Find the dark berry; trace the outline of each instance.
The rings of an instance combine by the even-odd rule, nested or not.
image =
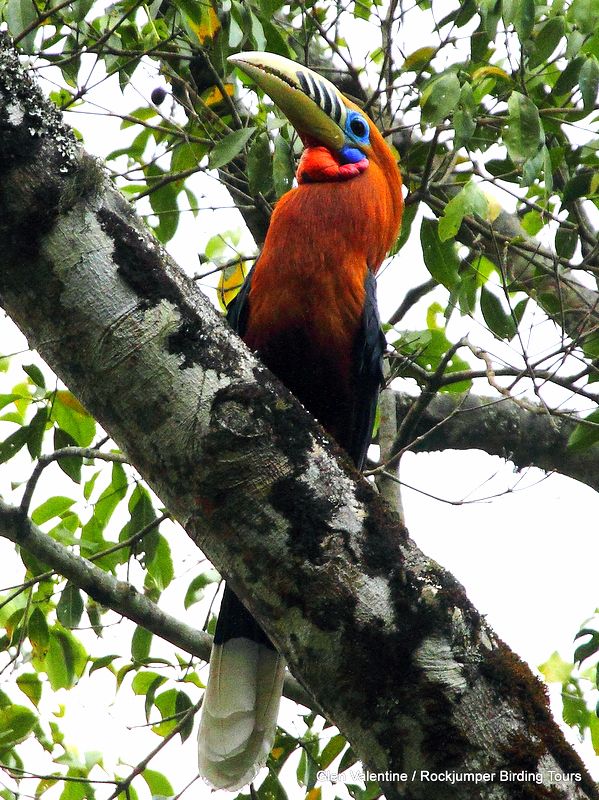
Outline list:
[[[167,94],[166,90],[162,87],[157,87],[152,90],[151,96],[151,100],[154,105],[159,106],[164,100]]]

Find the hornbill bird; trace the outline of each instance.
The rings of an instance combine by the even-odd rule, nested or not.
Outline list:
[[[287,386],[361,469],[369,446],[382,376],[382,358],[385,346],[377,308],[375,274],[398,235],[403,207],[400,173],[394,155],[372,121],[359,107],[341,94],[331,82],[307,68],[281,56],[262,52],[243,52],[228,59],[248,76],[271,98],[293,125],[305,146],[296,173],[298,185],[277,201],[261,255],[228,310],[228,321],[266,366]],[[265,762],[273,744],[285,666],[281,656],[235,594],[226,587],[216,629],[199,730],[199,772],[213,787],[236,790],[250,782]]]

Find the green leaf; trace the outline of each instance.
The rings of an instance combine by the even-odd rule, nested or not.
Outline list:
[[[103,491],[95,505],[94,510],[94,518],[103,530],[117,506],[123,500],[127,493],[128,485],[127,476],[123,467],[120,463],[114,462],[112,466],[112,473],[111,482],[107,488]]]
[[[33,649],[33,654],[35,658],[43,659],[46,655],[50,637],[49,629],[45,615],[39,606],[34,609],[29,618],[27,625],[27,634]]]
[[[599,63],[595,55],[591,55],[585,61],[579,73],[579,85],[583,100],[585,110],[589,112],[593,110],[599,89]]]
[[[312,789],[316,783],[316,779],[319,766],[311,754],[307,750],[305,746],[301,752],[300,759],[296,773],[298,782],[300,785],[305,786],[308,791]]]
[[[157,588],[162,592],[170,584],[174,577],[174,567],[169,544],[163,535],[158,534],[157,539],[157,544],[152,555],[151,559],[146,561],[146,567]]]
[[[42,406],[36,413],[29,426],[29,434],[27,443],[28,451],[33,459],[38,459],[41,453],[42,445],[48,419],[48,407]]]
[[[90,479],[85,482],[83,492],[85,500],[89,500],[93,491],[97,479],[102,472],[99,470],[92,475]]]
[[[347,744],[347,741],[343,735],[337,734],[331,738],[331,739],[324,748],[320,756],[319,763],[320,769],[326,769],[343,750]]]
[[[139,675],[134,678],[132,685],[133,690],[137,694],[145,695],[145,710],[146,720],[149,721],[151,711],[157,691],[166,681],[165,677],[152,672],[147,672]]]
[[[207,149],[205,144],[194,142],[185,142],[178,145],[174,148],[171,160],[171,172],[176,174],[198,166],[201,160],[206,155]]]
[[[280,197],[292,188],[295,169],[295,165],[292,148],[284,137],[280,135],[275,138],[275,144],[273,160],[273,179],[275,191],[278,199]]]
[[[457,288],[460,280],[458,271],[459,261],[453,241],[441,241],[438,230],[439,226],[436,221],[423,218],[421,223],[420,236],[423,255],[426,266],[433,278],[450,290]]]
[[[345,752],[341,760],[339,767],[339,773],[342,773],[346,770],[351,766],[357,763],[358,759],[350,745]]]
[[[557,97],[567,95],[578,81],[581,68],[585,61],[584,57],[577,57],[568,63],[564,70],[558,78],[553,88],[553,94]]]
[[[82,22],[84,18],[93,6],[94,0],[76,0],[71,4],[73,21],[78,22]]]
[[[17,677],[16,682],[19,688],[27,697],[33,705],[37,707],[42,695],[42,684],[37,674],[35,673],[23,673]]]
[[[57,423],[59,427],[70,435],[80,447],[88,447],[94,439],[96,428],[96,424],[94,420],[72,394],[65,390],[60,390],[54,393],[51,418]]]
[[[559,227],[555,235],[555,248],[556,252],[560,257],[568,259],[572,258],[575,254],[578,242],[578,229],[570,223],[561,222]]]
[[[481,288],[480,306],[485,322],[491,331],[499,338],[510,341],[516,334],[516,325],[512,316],[511,312],[505,312],[499,298],[488,289],[486,285]]]
[[[563,683],[569,679],[574,665],[563,660],[556,650],[546,662],[538,667],[544,678],[547,683],[556,682]]]
[[[152,731],[163,737],[169,734],[178,723],[178,719],[172,719],[176,713],[176,706],[178,691],[174,688],[166,691],[159,695],[155,700],[155,704],[159,711],[164,721],[157,724],[152,727]]]
[[[56,691],[61,688],[71,688],[82,675],[86,665],[88,656],[82,645],[68,630],[55,626],[50,631],[50,636],[48,652],[44,661],[44,668],[48,676],[52,690]]]
[[[249,11],[251,27],[251,37],[254,43],[255,49],[261,52],[264,51],[266,44],[266,40],[263,27],[257,16],[251,11],[251,10]]]
[[[140,626],[137,626],[132,637],[131,650],[132,659],[137,662],[143,662],[149,657],[152,639],[152,633],[146,629]]]
[[[596,194],[599,177],[595,171],[591,170],[583,169],[570,178],[564,186],[562,198],[564,204],[585,196],[587,197]]]
[[[4,408],[9,405],[15,401],[17,401],[21,398],[21,394],[9,393],[0,394],[0,409]]]
[[[33,0],[8,0],[3,12],[3,17],[7,24],[11,36],[16,37],[38,19],[37,7]],[[37,28],[34,29],[19,41],[19,47],[24,52],[32,55]]]
[[[35,385],[43,389],[46,387],[45,380],[43,374],[37,365],[33,364],[23,366],[23,370],[27,373]]]
[[[65,588],[62,592],[56,610],[58,621],[66,628],[72,629],[78,626],[84,609],[84,605],[81,593],[78,587],[73,584],[72,582],[68,581]]]
[[[413,71],[421,71],[424,67],[428,65],[433,58],[437,53],[438,49],[436,47],[428,46],[422,46],[405,57],[402,67],[402,72]]]
[[[155,164],[150,164],[145,170],[148,186],[150,190],[149,199],[152,210],[158,217],[158,223],[153,229],[158,239],[163,243],[170,241],[176,232],[180,216],[178,204],[178,196],[183,187],[182,181],[172,181],[160,186],[160,181],[164,180],[169,174]]]
[[[523,42],[530,38],[533,30],[535,17],[535,0],[512,0],[511,4],[506,2],[506,6],[512,6],[508,14],[504,11],[504,19],[507,24],[512,23],[517,31],[520,41]]]
[[[365,0],[354,0],[354,17],[357,19],[361,19],[367,21],[370,19],[371,11],[371,4]]]
[[[175,706],[175,711],[179,718],[179,721],[189,710],[193,705],[188,695],[182,691],[177,691]],[[193,730],[193,715],[191,715],[182,727],[180,733],[182,743],[190,736]]]
[[[465,83],[461,89],[459,102],[454,114],[453,118],[455,134],[455,149],[458,149],[468,143],[476,129],[476,122],[475,118],[476,106],[472,89],[469,83]]]
[[[139,483],[134,489],[129,500],[128,507],[130,518],[119,534],[119,541],[125,541],[155,522],[157,518],[148,490]],[[137,554],[144,553],[146,567],[154,560],[159,543],[159,535],[157,526],[133,546],[133,552]],[[161,569],[158,565],[155,569]],[[126,550],[122,551],[127,554]]]
[[[269,139],[266,133],[261,133],[256,136],[249,149],[247,160],[247,167],[250,192],[254,197],[258,194],[267,195],[272,188],[273,184],[272,165],[272,158],[270,150]]]
[[[404,210],[400,232],[398,237],[388,254],[391,256],[395,255],[401,250],[408,240],[410,235],[413,222],[419,207],[419,203],[413,203],[410,205],[406,206]]]
[[[28,426],[24,426],[11,433],[0,445],[0,464],[1,464],[9,460],[21,450],[24,445],[28,442],[30,431]]]
[[[76,483],[80,483],[81,479],[81,471],[83,463],[83,458],[79,456],[70,456],[57,459],[57,463],[60,469]],[[78,445],[70,434],[58,427],[55,427],[53,437],[55,450]]]
[[[284,31],[279,26],[275,25],[266,17],[261,20],[266,39],[266,51],[293,58],[294,54],[290,49],[283,35]]]
[[[277,775],[273,773],[269,773],[264,780],[257,791],[258,800],[288,800],[288,796]]]
[[[541,231],[545,224],[542,214],[538,211],[534,210],[525,214],[522,219],[521,222],[523,229],[531,236],[535,236]]]
[[[584,34],[591,34],[595,32],[597,21],[599,18],[599,0],[573,0],[567,15],[569,20],[575,23],[579,29]]]
[[[232,14],[229,19],[229,46],[232,51],[238,49],[244,37],[244,32],[233,16]]]
[[[36,714],[26,707],[18,705],[11,705],[4,708],[0,709],[0,753],[5,753],[17,744],[25,740],[33,729],[37,722],[37,718]]]
[[[589,715],[589,727],[591,738],[591,742],[594,750],[596,754],[599,754],[599,717],[597,713],[594,715]]]
[[[166,797],[170,797],[174,795],[174,791],[169,781],[162,773],[146,768],[141,774],[147,785],[152,795],[152,798]]]
[[[212,169],[217,169],[226,165],[240,153],[256,129],[255,127],[247,127],[233,132],[227,135],[216,144],[212,150],[209,159],[209,167]]]
[[[132,682],[132,689],[135,694],[139,696],[145,696],[152,687],[158,682],[158,687],[166,682],[166,677],[153,671],[145,670],[141,670],[134,678]]]
[[[464,216],[475,215],[485,219],[488,212],[488,201],[478,185],[471,178],[458,194],[449,201],[441,218],[438,225],[438,234],[440,241],[444,242],[455,237],[462,223]]]
[[[508,101],[508,123],[503,137],[511,159],[516,163],[522,163],[537,154],[544,140],[544,136],[537,107],[529,98],[519,92],[513,91]]]
[[[574,450],[582,450],[588,448],[599,441],[599,410],[595,410],[586,417],[584,419],[587,424],[581,423],[575,427],[569,438],[567,448]]]
[[[532,69],[547,61],[559,44],[563,37],[565,32],[564,20],[562,16],[553,16],[543,23],[535,33],[534,38],[534,48],[528,62],[528,66]]]
[[[541,152],[543,156],[543,171],[545,190],[545,197],[548,199],[553,192],[554,181],[553,180],[553,164],[551,156],[551,152],[546,145],[542,145]]]
[[[191,581],[187,589],[184,600],[184,608],[187,610],[192,605],[198,602],[203,598],[205,588],[210,585],[220,580],[219,574],[214,571],[210,571],[196,576]]]
[[[432,303],[427,316],[427,321],[429,329],[421,331],[404,331],[395,346],[400,353],[409,355],[420,366],[429,372],[435,372],[445,358],[448,350],[454,346],[448,339],[443,329],[436,327],[436,316],[443,313],[443,308],[437,303]],[[445,374],[461,372],[470,368],[468,363],[455,353],[445,367]],[[467,380],[451,383],[441,389],[442,391],[453,392],[460,392],[467,391],[471,386],[471,381]]]
[[[110,654],[94,659],[92,664],[89,670],[89,675],[98,670],[104,668],[109,668],[114,660],[120,657],[118,654]]]
[[[471,51],[471,61],[476,62],[486,60],[487,52],[489,44],[495,37],[500,16],[500,4],[494,0],[487,2],[483,1],[480,5],[480,22],[478,27],[471,37],[470,41]]]
[[[596,631],[591,628],[582,628],[574,638],[574,642],[582,636],[590,636],[591,638],[586,642],[578,646],[574,652],[574,663],[581,663],[592,656],[599,651],[599,631]]]
[[[287,761],[290,755],[298,749],[299,745],[299,741],[294,737],[285,733],[281,729],[277,729],[274,745],[269,755],[267,764],[269,771],[274,774],[279,774],[282,768]]]
[[[55,496],[49,498],[36,508],[31,515],[32,521],[37,525],[41,525],[49,520],[62,515],[75,503],[74,499],[63,496]]]
[[[143,106],[128,113],[128,119],[123,119],[120,125],[121,130],[126,129],[136,124],[135,120],[145,122],[159,115],[154,107],[150,106]]]
[[[422,93],[420,102],[422,110],[422,120],[434,126],[439,124],[453,112],[459,100],[461,91],[459,79],[454,72],[446,72],[429,83]]]

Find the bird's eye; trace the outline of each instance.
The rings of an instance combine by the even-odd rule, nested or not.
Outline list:
[[[360,117],[356,116],[351,120],[350,125],[351,132],[358,138],[360,139],[365,137],[368,131],[367,125],[364,120]]]

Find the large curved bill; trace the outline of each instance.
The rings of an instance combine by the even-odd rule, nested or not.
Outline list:
[[[251,51],[229,56],[228,60],[252,78],[263,91],[269,95],[299,133],[307,134],[331,149],[339,150],[343,147],[345,140],[344,126],[347,114],[345,98],[331,82],[309,69],[285,57],[270,53]]]

